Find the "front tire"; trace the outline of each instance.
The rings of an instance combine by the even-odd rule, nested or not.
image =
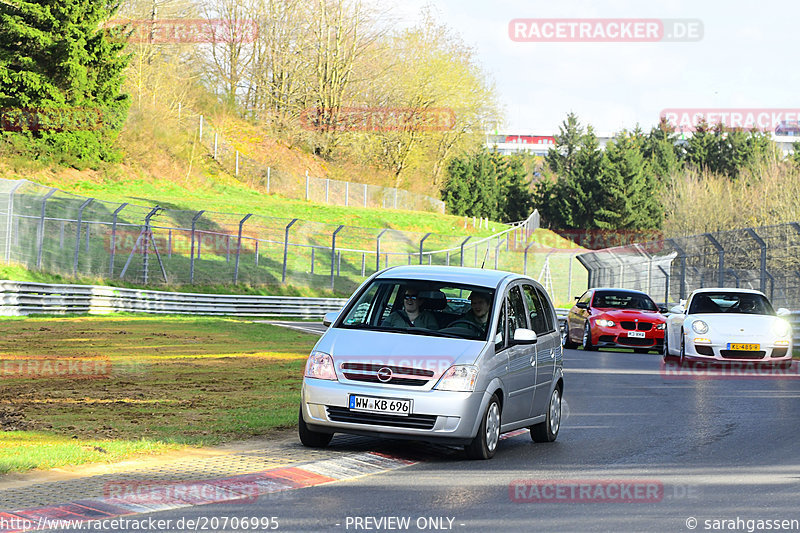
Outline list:
[[[680,351],[678,361],[679,366],[682,367],[686,365],[687,361],[685,351],[685,341],[683,332],[681,332],[681,338]]]
[[[561,339],[562,347],[566,349],[575,349],[578,345],[572,341],[569,336],[569,324],[567,323],[561,331]]]
[[[561,392],[559,388],[555,388],[551,395],[545,421],[530,427],[530,431],[531,437],[534,442],[541,443],[552,442],[556,440],[560,428],[561,414]]]
[[[314,431],[309,429],[304,420],[301,406],[299,413],[298,426],[298,432],[301,443],[306,447],[317,448],[323,448],[327,446],[333,437],[333,433],[323,433]]]
[[[583,337],[582,342],[582,346],[584,351],[591,351],[596,350],[596,347],[592,345],[591,334],[591,330],[588,320],[585,324]]]
[[[496,395],[492,395],[479,428],[478,433],[471,443],[465,446],[465,450],[468,458],[484,460],[492,458],[496,451],[500,435],[500,419],[501,413],[499,401]]]

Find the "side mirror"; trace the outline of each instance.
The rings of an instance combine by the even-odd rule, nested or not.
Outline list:
[[[325,314],[323,318],[323,325],[329,328],[331,324],[336,321],[340,312],[338,311],[336,312],[330,312]]]
[[[677,305],[668,310],[672,313],[677,314],[682,314],[686,311],[683,305]]]
[[[664,314],[665,314],[669,311],[668,310],[666,306],[659,306],[658,309],[659,313]]]
[[[517,328],[514,332],[513,338],[514,344],[535,344],[537,341],[537,336],[535,332],[529,329],[525,328]]]
[[[776,311],[777,316],[786,316],[791,314],[791,311],[785,308],[778,308]]]
[[[585,302],[577,302],[576,305],[576,307],[583,309],[587,309],[588,308],[588,304]]]

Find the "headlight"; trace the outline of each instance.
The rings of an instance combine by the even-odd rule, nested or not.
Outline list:
[[[692,323],[692,328],[696,333],[700,334],[704,334],[708,332],[709,328],[708,324],[701,320],[697,320]]]
[[[776,320],[773,326],[773,333],[778,337],[789,337],[791,334],[791,327],[789,323],[782,319],[780,320]]]
[[[469,365],[457,365],[451,367],[447,370],[434,388],[438,390],[469,392],[474,391],[477,380],[478,372],[477,367]]]
[[[665,330],[666,328],[666,323],[658,323],[660,324],[656,324],[655,329],[658,330]]]
[[[601,327],[613,327],[615,324],[615,322],[611,320],[605,319],[598,319],[597,321],[596,319],[596,324]]]
[[[335,371],[332,357],[326,353],[318,351],[314,351],[309,356],[306,367],[304,377],[329,380],[338,380]]]

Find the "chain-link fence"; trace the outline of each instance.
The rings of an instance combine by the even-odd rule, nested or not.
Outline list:
[[[291,284],[332,290],[348,295],[367,276],[380,269],[399,264],[457,265],[501,269],[549,277],[552,293],[569,295],[573,286],[585,286],[585,273],[571,265],[574,254],[555,253],[538,245],[531,237],[540,224],[538,212],[490,237],[444,235],[327,224],[296,219],[282,219],[249,214],[173,210],[105,201],[76,195],[24,181],[0,180],[0,246],[5,262],[69,276],[81,275],[148,285],[217,284],[245,283],[255,285]]]
[[[242,154],[224,139],[223,135],[212,126],[202,115],[188,114],[184,111],[182,117],[182,122],[196,129],[199,141],[204,146],[217,162],[229,172],[240,179],[264,188],[267,193],[275,193],[290,198],[334,205],[373,208],[402,209],[445,213],[445,203],[432,197],[400,189],[310,176],[307,171],[304,176],[299,176],[272,168]]]
[[[694,289],[706,287],[737,287],[761,290],[778,306],[798,309],[800,305],[800,223],[778,225],[743,229],[661,240],[606,249],[579,255],[578,259],[589,271],[589,287],[609,286],[629,288],[645,291],[659,301],[674,302],[684,298]]]

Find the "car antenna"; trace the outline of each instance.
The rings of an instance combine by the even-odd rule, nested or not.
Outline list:
[[[487,240],[487,246],[483,261],[481,265],[481,269],[483,269],[488,255],[489,249],[489,243]]]

